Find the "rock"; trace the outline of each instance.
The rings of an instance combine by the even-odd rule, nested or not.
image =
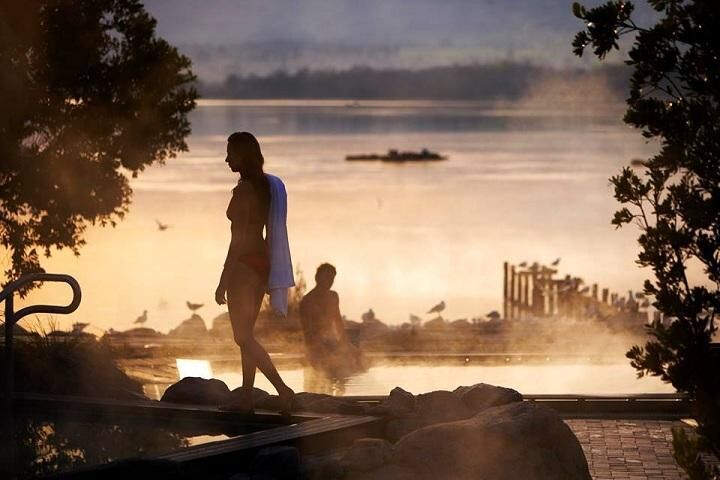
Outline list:
[[[338,480],[344,477],[345,472],[339,460],[331,455],[303,455],[301,462],[301,478],[304,480]]]
[[[364,407],[354,402],[324,394],[319,394],[307,392],[301,392],[295,395],[293,406],[293,410],[322,413],[333,413],[353,415],[360,415],[365,413]]]
[[[198,377],[185,377],[178,382],[170,386],[162,396],[161,401],[187,404],[210,405],[220,405],[226,403],[230,397],[230,391],[226,384],[220,380],[216,379],[205,379]]]
[[[457,388],[452,392],[457,396],[459,396],[466,406],[475,413],[479,413],[485,409],[514,402],[520,402],[524,400],[520,393],[513,389],[480,383],[470,386],[462,386]]]
[[[233,339],[233,334],[232,327],[229,314],[228,312],[223,312],[212,320],[211,325],[211,329],[207,332],[212,335],[219,338],[229,339]]]
[[[475,413],[467,407],[460,397],[448,391],[434,391],[425,394],[421,394],[416,397],[415,412],[420,422],[423,426],[437,423],[454,421],[471,417]]]
[[[296,480],[300,474],[300,456],[297,448],[288,446],[276,446],[262,449],[254,456],[250,466],[250,472],[252,480]]]
[[[263,406],[267,400],[270,396],[269,393],[254,386],[252,396],[254,408],[264,408]],[[228,402],[232,401],[235,397],[241,395],[242,387],[238,387],[230,392],[230,396]]]
[[[498,480],[522,479],[526,480],[545,479],[590,480],[588,465],[579,442],[570,429],[552,409],[529,402],[515,402],[487,409],[471,418],[453,422],[436,424],[422,428],[405,436],[396,444],[392,463],[413,470],[416,480],[443,478],[465,479],[484,478]]]
[[[308,409],[310,405],[320,400],[333,399],[331,395],[308,392],[300,392],[295,394],[293,405],[293,409],[304,411],[309,411]]]
[[[391,458],[393,447],[389,442],[383,439],[373,438],[362,438],[355,441],[343,457],[340,464],[346,469],[352,471],[367,471],[374,470],[382,466]]]
[[[172,337],[193,338],[206,336],[208,333],[204,320],[197,314],[192,314],[192,316],[173,329],[168,332],[168,336]]]
[[[416,399],[412,394],[399,387],[395,387],[391,391],[387,399],[380,404],[376,406],[368,408],[366,412],[368,415],[394,417],[399,417],[408,414],[414,410]]]
[[[420,421],[417,415],[413,414],[409,414],[395,419],[389,420],[386,425],[385,430],[385,437],[392,442],[397,442],[398,440],[411,432],[416,430],[424,426]]]

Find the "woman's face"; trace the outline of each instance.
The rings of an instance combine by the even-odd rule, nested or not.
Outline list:
[[[236,146],[234,147],[228,143],[227,148],[227,156],[225,160],[232,172],[242,172],[244,165],[244,156],[242,150]]]

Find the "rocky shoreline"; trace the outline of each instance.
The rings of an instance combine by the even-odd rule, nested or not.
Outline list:
[[[384,479],[411,479],[416,480],[446,478],[458,479],[483,478],[500,480],[521,479],[591,479],[588,465],[579,442],[571,430],[552,409],[523,400],[521,393],[511,389],[481,383],[470,386],[461,386],[452,391],[441,390],[415,395],[396,386],[380,405],[369,405],[329,395],[303,392],[296,395],[292,409],[296,411],[378,416],[386,419],[383,435],[379,438],[358,438],[349,446],[321,455],[304,455],[294,446],[278,446],[260,450],[244,470],[232,476],[233,480],[256,478],[348,479],[355,480]],[[211,405],[221,405],[232,400],[239,390],[232,391],[220,380],[188,377],[168,388],[162,400],[166,402]],[[277,410],[279,398],[259,389],[254,389],[255,408]]]

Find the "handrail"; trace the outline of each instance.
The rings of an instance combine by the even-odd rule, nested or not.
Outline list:
[[[64,274],[55,274],[40,272],[25,275],[7,285],[0,293],[0,302],[5,302],[5,322],[4,326],[5,334],[5,390],[4,409],[2,417],[3,429],[9,437],[3,452],[0,452],[0,476],[7,475],[11,478],[15,478],[15,443],[13,437],[15,431],[13,411],[14,405],[14,364],[13,337],[14,325],[22,318],[33,313],[48,313],[69,314],[76,310],[81,300],[81,290],[79,284],[72,276]],[[71,287],[73,295],[72,301],[67,305],[32,305],[14,312],[14,294],[27,285],[39,281],[57,282],[66,283]]]
[[[5,353],[6,357],[5,368],[5,391],[6,411],[11,415],[14,384],[14,368],[13,335],[14,325],[22,318],[33,313],[48,313],[69,314],[76,310],[81,301],[81,289],[76,279],[69,275],[39,272],[25,275],[7,285],[0,293],[0,302],[5,301]],[[14,293],[29,284],[38,281],[58,282],[66,283],[71,287],[73,295],[72,301],[67,305],[62,306],[56,305],[32,305],[15,312],[14,307]]]
[[[35,313],[53,313],[66,314],[71,313],[76,310],[80,303],[81,299],[81,289],[76,279],[69,275],[65,274],[57,274],[40,272],[36,273],[27,274],[7,285],[0,293],[0,302],[4,301],[9,298],[16,292],[28,284],[39,281],[63,282],[69,284],[73,292],[73,299],[70,304],[65,306],[49,305],[35,305],[23,308],[19,311],[14,313],[13,318],[15,323],[21,318],[27,315]],[[9,320],[6,315],[6,322]]]

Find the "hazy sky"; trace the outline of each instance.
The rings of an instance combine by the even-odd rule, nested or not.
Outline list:
[[[409,68],[443,64],[483,62],[505,59],[524,60],[561,66],[579,66],[583,62],[572,55],[570,45],[573,35],[583,25],[571,14],[571,0],[366,0],[361,2],[352,0],[256,0],[244,1],[222,0],[148,0],[145,7],[157,18],[159,33],[191,57],[202,79],[218,80],[228,73],[264,73],[280,68],[291,70],[299,68],[344,68],[359,64],[381,67],[398,67]],[[639,7],[639,19],[647,18],[648,10]],[[596,0],[585,2],[588,6],[604,3]]]

